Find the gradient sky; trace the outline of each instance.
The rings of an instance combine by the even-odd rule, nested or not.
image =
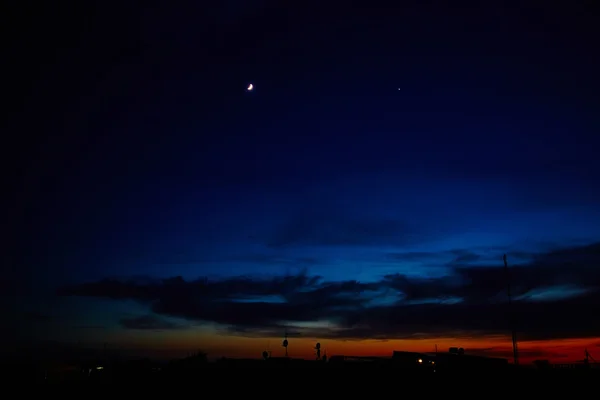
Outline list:
[[[329,354],[390,355],[392,350],[422,350],[463,346],[470,353],[511,356],[502,255],[506,253],[512,270],[515,317],[523,359],[577,360],[600,343],[600,230],[599,83],[599,60],[591,39],[599,33],[590,8],[555,9],[542,1],[458,9],[408,2],[402,7],[351,8],[332,2],[291,6],[279,2],[230,0],[211,10],[195,1],[181,7],[152,4],[143,9],[90,3],[23,11],[15,15],[21,23],[11,34],[8,92],[11,99],[7,155],[8,187],[6,274],[3,285],[9,341],[80,344],[176,355],[201,348],[212,356],[258,356],[265,348],[282,355],[281,339],[287,328],[292,356],[311,357],[317,339]]]

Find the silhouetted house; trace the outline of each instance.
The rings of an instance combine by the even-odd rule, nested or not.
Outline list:
[[[329,359],[326,365],[333,366],[386,366],[391,364],[391,359],[388,357],[379,357],[357,356],[353,356],[335,355],[328,358]]]
[[[215,365],[219,367],[249,367],[253,368],[270,367],[300,366],[310,363],[308,361],[301,359],[295,359],[287,357],[269,357],[265,359],[250,359],[228,358],[222,358],[216,361]]]
[[[447,353],[437,353],[434,357],[436,364],[436,370],[483,370],[504,369],[509,366],[507,359],[469,355],[464,354],[464,350],[452,351],[456,348],[451,348],[451,351]]]
[[[235,358],[228,358],[224,357],[216,361],[215,365],[219,367],[250,367],[254,368],[263,366],[265,364],[265,360],[245,358],[241,359]]]
[[[399,351],[394,351],[392,355],[392,362],[394,367],[399,368],[413,369],[424,370],[431,370],[435,369],[436,362],[434,357],[424,353],[413,352]]]
[[[539,369],[550,369],[551,367],[549,360],[536,360],[532,363]]]
[[[465,355],[463,349],[453,348],[447,353],[426,353],[399,351],[394,351],[392,357],[393,365],[397,368],[410,369],[435,372],[449,370],[482,370],[504,368],[508,367],[508,360],[501,358],[494,358],[478,356]]]

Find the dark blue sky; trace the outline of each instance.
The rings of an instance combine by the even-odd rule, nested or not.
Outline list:
[[[229,1],[219,9],[149,5],[144,10],[100,4],[39,10],[36,16],[21,12],[22,25],[12,34],[11,116],[7,130],[15,145],[9,148],[10,196],[8,296],[19,311],[61,317],[60,327],[82,324],[79,297],[53,295],[58,288],[109,278],[196,278],[225,279],[241,275],[256,280],[303,274],[321,276],[324,283],[356,280],[368,284],[399,273],[407,279],[451,279],[460,268],[500,267],[503,252],[515,265],[536,265],[546,253],[600,242],[600,163],[598,154],[598,56],[593,46],[595,10],[576,6],[561,10],[540,2],[464,8],[418,5],[353,8],[325,1],[321,6]],[[153,307],[154,313],[136,303],[134,308],[113,302],[97,306],[98,323],[88,312],[85,324],[114,329],[127,318],[182,316],[201,325],[214,319]],[[577,295],[574,282],[548,282],[523,289],[523,297],[542,287],[547,293]],[[429,292],[427,302],[440,296]]]

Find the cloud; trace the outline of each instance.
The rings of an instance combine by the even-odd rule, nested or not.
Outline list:
[[[404,262],[423,261],[428,261],[435,260],[439,259],[442,254],[435,252],[403,252],[401,253],[390,253],[387,255],[390,259]]]
[[[124,318],[119,321],[122,326],[128,329],[139,330],[169,330],[178,329],[182,328],[182,326],[168,321],[162,318],[157,317],[152,315],[145,315],[132,318]]]
[[[219,259],[219,261],[230,262],[249,263],[265,265],[275,265],[279,266],[283,265],[300,266],[304,266],[315,265],[319,263],[319,259],[312,257],[292,257],[275,254],[263,254],[259,253],[257,254],[248,254]]]
[[[472,251],[463,249],[456,249],[454,250],[435,252],[404,252],[388,253],[387,257],[393,260],[403,262],[421,262],[431,264],[436,264],[461,265],[466,263],[470,263],[483,260],[487,257]]]
[[[452,261],[453,264],[457,264],[474,262],[478,261],[482,259],[482,256],[480,255],[467,250],[453,250],[455,251],[451,251],[451,253],[454,257]]]
[[[529,252],[515,249],[510,247],[478,247],[470,249],[455,249],[443,251],[429,252],[393,252],[386,255],[388,259],[401,262],[416,262],[428,265],[451,266],[449,267],[471,265],[478,263],[481,265],[496,265],[502,263],[502,255],[507,254],[510,264],[518,264],[527,263],[544,253]]]
[[[374,338],[381,339],[451,336],[505,335],[510,331],[506,289],[506,272],[503,267],[454,263],[447,276],[427,279],[417,279],[397,274],[384,276],[374,282],[343,281],[329,282],[306,273],[262,279],[242,277],[211,281],[204,279],[186,281],[179,277],[158,281],[129,281],[107,280],[64,288],[58,292],[64,296],[90,296],[124,300],[132,299],[148,305],[154,315],[182,318],[197,322],[217,324],[232,333],[247,336],[279,336],[284,328],[305,336],[325,338],[354,339]],[[593,316],[600,314],[600,271],[597,267],[599,245],[560,250],[540,255],[532,263],[510,267],[514,300],[512,309],[520,340],[527,340],[600,336],[600,321]],[[125,321],[124,326],[144,326],[148,329],[157,329],[154,320]]]

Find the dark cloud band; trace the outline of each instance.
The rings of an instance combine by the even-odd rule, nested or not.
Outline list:
[[[401,275],[389,275],[370,283],[354,281],[330,282],[305,273],[268,279],[234,278],[217,281],[200,280],[186,281],[179,277],[160,281],[139,283],[132,281],[107,280],[63,288],[58,293],[64,296],[87,296],[126,300],[133,299],[149,305],[154,314],[184,318],[192,321],[216,323],[233,333],[248,336],[279,335],[285,325],[302,335],[345,339],[434,337],[444,335],[464,336],[485,335],[502,335],[509,331],[505,272],[502,267],[476,266],[462,266],[456,262],[448,276],[429,279],[414,279]],[[590,246],[565,249],[538,256],[532,263],[511,268],[514,302],[513,313],[522,339],[544,339],[600,336],[600,321],[592,316],[600,314],[600,263],[600,243]],[[125,328],[173,329],[169,323],[146,317],[142,320],[123,321]]]

